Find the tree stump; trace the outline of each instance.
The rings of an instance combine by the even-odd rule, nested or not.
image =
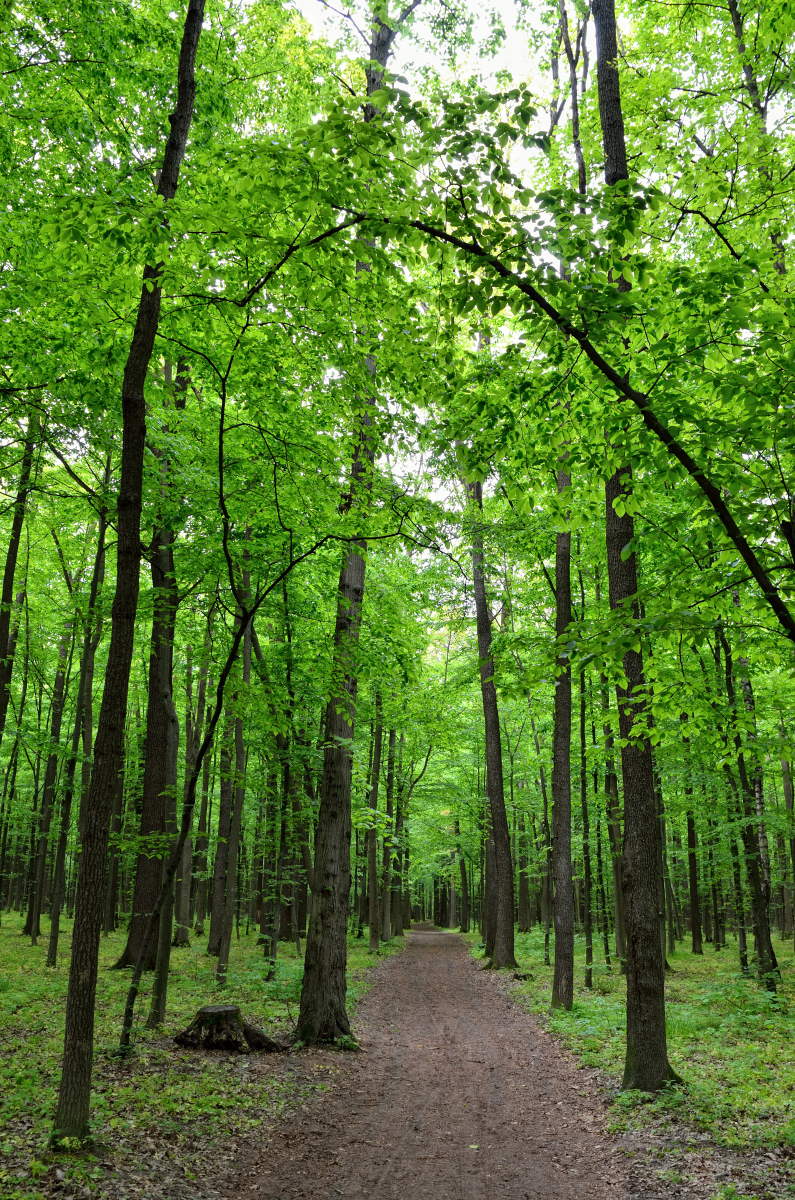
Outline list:
[[[178,1045],[198,1049],[213,1049],[244,1053],[254,1050],[276,1052],[283,1049],[260,1029],[243,1021],[238,1005],[208,1005],[199,1009],[189,1027],[173,1039]]]

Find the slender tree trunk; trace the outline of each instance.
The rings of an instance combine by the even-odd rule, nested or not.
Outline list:
[[[554,900],[553,905],[555,936],[552,1008],[571,1009],[573,1001],[574,962],[574,901],[572,881],[571,836],[571,709],[572,693],[569,654],[559,654],[557,660],[554,700],[553,762],[552,773],[552,871],[554,882]],[[556,533],[555,589],[556,593],[556,637],[561,640],[572,620],[571,575],[571,534],[569,529]],[[561,469],[557,477],[558,495],[570,488],[570,476]]]
[[[62,719],[66,695],[66,683],[75,631],[75,621],[71,617],[67,622],[60,640],[58,652],[58,664],[53,685],[50,713],[50,752],[46,763],[36,864],[36,876],[27,931],[34,946],[41,935],[40,918],[43,904],[51,819],[54,800]]]
[[[66,1007],[64,1053],[53,1139],[85,1139],[88,1134],[98,956],[103,914],[108,840],[117,779],[123,764],[125,719],[139,585],[141,511],[146,420],[144,388],[159,321],[161,295],[159,266],[147,266],[122,387],[123,428],[121,478],[117,511],[117,567],[110,642],[89,793],[86,806],[76,899],[69,984]],[[189,0],[179,60],[177,100],[157,191],[166,202],[175,196],[192,117],[195,92],[194,64],[204,14],[204,0]]]
[[[491,644],[491,625],[485,581],[485,562],[482,530],[478,522],[482,512],[482,488],[479,482],[467,486],[468,495],[472,503],[472,559],[482,703],[483,707],[486,760],[486,783],[491,812],[490,826],[494,844],[494,918],[492,963],[495,969],[517,966],[514,952],[513,871],[511,859],[510,839],[504,793],[500,723]]]
[[[213,873],[211,901],[210,926],[207,949],[207,954],[215,957],[219,955],[222,934],[229,866],[229,846],[231,831],[233,802],[234,796],[233,759],[234,717],[227,707],[224,719],[225,723],[219,758],[220,779],[216,849]]]
[[[186,666],[186,689],[187,697],[185,727],[185,770],[183,798],[187,797],[188,784],[198,752],[203,730],[206,703],[207,673],[206,658],[200,666],[195,718],[192,712],[192,699],[190,657]],[[177,884],[175,911],[176,925],[174,939],[174,946],[188,946],[190,931],[190,906],[193,856],[192,841],[188,836],[183,851],[183,857]]]
[[[365,539],[350,542],[339,579],[333,649],[332,691],[325,712],[323,773],[317,824],[315,832],[314,879],[310,903],[304,970],[297,1034],[304,1043],[330,1042],[351,1032],[345,1005],[347,948],[347,921],[350,878],[352,752],[358,672],[356,660],[365,583]],[[353,463],[349,490],[343,500],[343,508],[367,515],[375,450],[372,434],[374,395],[364,397],[357,447]],[[372,15],[370,58],[366,73],[368,96],[380,88],[396,32],[414,7],[408,7],[393,25],[388,25],[375,10]],[[366,103],[363,118],[371,122],[378,110]],[[367,355],[364,367],[371,377],[375,375],[375,361]],[[359,263],[356,271],[370,270],[369,263]]]
[[[13,514],[0,595],[0,647],[6,653],[0,660],[0,742],[3,735],[8,707],[14,655],[15,641],[10,638],[14,590],[14,582],[22,531],[33,470],[34,455],[39,435],[37,415],[33,411],[28,420],[18,485],[13,510]]]
[[[393,798],[396,742],[396,731],[393,727],[389,732],[388,747],[386,799],[386,814],[387,822],[383,842],[382,908],[381,912],[382,926],[382,941],[389,941],[391,937],[392,862],[394,850]]]
[[[585,984],[588,989],[593,987],[593,941],[592,918],[592,878],[590,836],[590,825],[587,795],[586,711],[585,674],[581,670],[579,678],[580,702],[580,784],[583,837],[584,901],[584,927],[586,955]]]
[[[740,833],[745,853],[746,871],[748,878],[759,982],[769,990],[775,991],[778,974],[778,966],[772,942],[760,857],[760,850],[756,827],[757,818],[754,792],[747,773],[740,730],[736,726],[734,739],[740,783]],[[734,682],[733,661],[732,651],[721,624],[716,628],[724,653],[726,692],[732,712],[737,716],[737,700]]]
[[[207,875],[207,854],[209,823],[208,812],[213,757],[208,751],[202,763],[202,782],[200,810],[196,848],[196,874],[197,878],[195,932],[196,937],[203,936],[206,913]],[[213,705],[207,705],[205,735],[210,725],[213,713]],[[213,681],[211,677],[207,683],[211,695],[213,691]]]
[[[782,782],[787,818],[787,825],[789,833],[788,839],[793,882],[793,902],[795,902],[795,824],[793,820],[793,813],[794,809],[793,800],[794,793],[791,768],[788,759],[781,758]],[[782,720],[780,734],[782,741],[786,738]]]
[[[641,650],[629,649],[622,664],[629,687],[617,689],[624,789],[624,841],[621,876],[624,896],[627,943],[627,1047],[623,1087],[656,1092],[673,1074],[668,1061],[665,1024],[664,957],[659,937],[656,848],[656,805],[651,748],[645,733],[645,683]],[[628,177],[626,150],[618,68],[618,48],[613,0],[594,0],[592,8],[596,33],[598,98],[605,162],[605,182],[609,187]],[[623,553],[633,543],[634,523],[630,513],[619,514],[613,506],[629,492],[629,469],[618,469],[606,484],[606,534],[610,607],[637,619],[636,557],[633,549],[624,560]]]
[[[393,937],[404,937],[403,911],[404,829],[404,810],[405,784],[403,769],[404,734],[402,732],[399,739],[396,786],[395,846],[392,886],[391,917],[391,932]]]
[[[279,840],[276,858],[276,866],[274,888],[274,903],[271,930],[271,935],[269,959],[269,967],[266,977],[266,981],[272,981],[275,976],[281,920],[282,900],[282,885],[287,833],[287,796],[285,790],[282,797],[282,806],[281,819],[279,827]]]
[[[687,826],[689,891],[691,927],[691,946],[693,954],[703,954],[700,901],[698,883],[697,841],[694,815],[692,810],[688,810],[686,816]]]
[[[60,930],[60,917],[66,893],[65,882],[65,866],[77,761],[83,725],[83,710],[90,674],[90,668],[98,637],[94,630],[96,602],[104,576],[105,538],[107,527],[107,512],[102,508],[99,513],[97,545],[83,630],[83,640],[71,747],[66,766],[59,835],[56,852],[50,920],[50,933],[47,958],[47,966],[56,968]],[[109,455],[106,462],[105,487],[109,483],[111,460]]]
[[[171,841],[161,866],[161,878],[149,912],[154,911],[168,869],[168,859],[178,836],[177,815],[177,767],[180,727],[173,696],[173,648],[178,600],[173,551],[174,535],[171,530],[161,529],[157,538],[157,548],[152,560],[158,564],[164,609],[157,656],[160,720],[165,732],[165,749],[163,785],[164,831]],[[160,915],[157,931],[155,973],[147,1026],[154,1029],[164,1022],[170,963],[175,894],[173,881]],[[145,935],[142,930],[141,946]]]
[[[376,692],[376,719],[374,737],[372,772],[370,794],[371,822],[367,832],[368,876],[369,895],[368,902],[369,952],[378,952],[380,937],[377,847],[377,827],[378,795],[381,767],[383,733],[382,706],[380,694]]]

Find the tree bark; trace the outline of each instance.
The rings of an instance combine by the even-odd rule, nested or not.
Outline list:
[[[64,790],[61,805],[61,819],[54,871],[53,892],[50,914],[50,933],[46,966],[56,967],[60,930],[60,918],[65,896],[65,865],[76,769],[82,731],[85,696],[91,674],[90,669],[97,642],[97,633],[94,628],[96,604],[100,588],[104,578],[105,548],[105,537],[107,529],[107,514],[104,508],[99,511],[98,522],[97,546],[90,585],[88,601],[83,626],[83,640],[71,747],[66,766]],[[105,488],[109,485],[111,458],[107,455],[105,476]]]
[[[234,717],[227,705],[224,721],[224,728],[220,747],[219,766],[220,777],[216,849],[213,871],[209,936],[207,950],[208,956],[219,956],[221,941],[229,860],[229,852],[234,794],[233,763]]]
[[[161,293],[159,266],[146,265],[137,318],[122,385],[122,411],[123,423],[121,477],[117,508],[117,555],[116,588],[112,611],[111,636],[97,735],[94,750],[94,764],[86,807],[76,897],[70,972],[66,1009],[63,1066],[52,1140],[83,1140],[88,1136],[98,955],[102,923],[109,831],[116,785],[123,761],[125,718],[139,588],[140,534],[146,419],[144,389],[159,322]],[[189,0],[179,59],[177,100],[157,191],[166,202],[175,196],[193,112],[195,93],[195,58],[203,20],[204,0]]]
[[[66,623],[59,643],[57,668],[53,685],[50,713],[50,752],[46,762],[37,850],[35,886],[31,894],[31,905],[24,931],[31,937],[32,945],[37,945],[38,938],[41,934],[40,923],[44,891],[49,842],[49,835],[54,799],[62,719],[66,696],[65,689],[75,630],[75,619],[70,617]]]
[[[632,649],[624,654],[623,667],[628,687],[617,687],[624,795],[624,844],[621,865],[621,881],[624,898],[627,942],[627,1046],[623,1087],[654,1092],[675,1076],[668,1062],[665,1021],[664,956],[659,936],[656,801],[651,750],[646,731],[646,690],[641,649]],[[632,620],[638,619],[636,563],[634,549],[624,557],[634,535],[632,516],[617,514],[614,504],[630,494],[629,470],[616,471],[606,485],[606,534],[610,608],[624,612]]]
[[[478,482],[467,485],[467,491],[472,509],[472,549],[473,587],[475,603],[481,692],[484,717],[484,732],[486,759],[486,783],[491,815],[490,827],[494,845],[494,926],[490,933],[493,945],[492,963],[495,969],[517,966],[514,950],[513,877],[509,831],[504,793],[500,722],[491,648],[491,623],[485,581],[485,562],[482,530],[478,522],[482,512],[482,486]]]
[[[369,803],[371,811],[370,824],[367,831],[368,920],[369,936],[369,952],[378,952],[380,939],[379,899],[378,876],[378,842],[377,827],[378,795],[380,779],[383,735],[382,702],[378,691],[375,698],[376,712],[373,747],[373,756]]]
[[[388,747],[386,792],[386,815],[387,823],[383,840],[382,907],[381,911],[382,929],[381,936],[383,941],[389,941],[391,936],[392,862],[394,851],[394,823],[393,800],[396,740],[396,731],[393,727],[389,732]]]
[[[574,953],[574,903],[572,879],[571,836],[571,672],[568,653],[559,653],[557,658],[554,700],[553,760],[552,777],[552,871],[554,882],[554,901],[553,905],[555,936],[552,1008],[571,1009],[573,1001]],[[572,619],[571,578],[571,534],[568,529],[556,533],[555,591],[556,595],[556,639],[562,638]],[[557,478],[558,495],[570,487],[571,477],[560,468]]]
[[[38,439],[38,416],[32,412],[28,420],[18,486],[14,504],[12,521],[0,595],[0,647],[5,653],[0,660],[0,742],[3,735],[10,696],[10,687],[13,668],[13,643],[10,638],[15,576],[22,531],[33,470],[34,454]]]
[[[624,656],[623,665],[628,687],[617,689],[624,789],[624,843],[621,867],[627,939],[627,1046],[623,1087],[655,1092],[674,1076],[668,1061],[665,1023],[664,956],[659,937],[656,837],[656,802],[651,749],[645,730],[645,682],[641,650],[630,649]],[[618,55],[614,0],[595,0],[592,8],[596,35],[598,96],[605,165],[605,182],[610,187],[629,177],[617,63]],[[636,560],[633,546],[634,524],[631,514],[620,515],[613,506],[628,495],[629,469],[618,469],[606,484],[606,534],[610,609],[624,611],[633,621],[638,618]]]
[[[593,940],[592,917],[592,874],[590,840],[590,826],[587,793],[586,711],[585,673],[581,671],[579,677],[580,707],[580,788],[583,835],[584,908],[584,926],[586,957],[585,982],[586,988],[593,988]]]
[[[754,792],[747,772],[740,731],[735,724],[734,739],[740,785],[740,796],[737,801],[740,812],[740,833],[745,853],[746,870],[749,886],[759,982],[769,990],[775,991],[778,974],[778,964],[773,947],[760,858],[760,850],[756,827],[757,817]],[[733,657],[731,648],[722,626],[718,624],[717,631],[724,655],[725,683],[730,708],[737,719],[737,700],[734,682]]]

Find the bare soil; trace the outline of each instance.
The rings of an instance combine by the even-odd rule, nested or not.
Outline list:
[[[227,1188],[227,1197],[263,1200],[335,1200],[339,1197],[445,1200],[631,1200],[622,1145],[605,1131],[605,1096],[592,1072],[579,1066],[505,996],[494,975],[479,970],[462,938],[421,925],[413,928],[404,952],[383,962],[371,991],[360,1005],[354,1029],[360,1053],[304,1052],[307,1071],[328,1076],[329,1087],[275,1125],[265,1143]]]

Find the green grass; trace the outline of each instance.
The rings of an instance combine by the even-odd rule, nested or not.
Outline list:
[[[102,940],[96,1011],[92,1132],[96,1143],[92,1153],[67,1159],[47,1152],[60,1072],[71,926],[65,921],[57,969],[45,968],[47,934],[35,948],[20,934],[22,918],[4,914],[0,937],[0,1199],[5,1200],[38,1200],[43,1194],[36,1181],[59,1166],[68,1170],[70,1186],[101,1195],[105,1160],[133,1169],[142,1155],[167,1154],[182,1178],[191,1178],[214,1147],[259,1130],[284,1108],[324,1083],[308,1084],[286,1067],[285,1057],[203,1055],[176,1048],[170,1038],[188,1025],[199,1006],[219,1001],[240,1005],[244,1018],[270,1032],[291,1033],[298,1010],[303,964],[292,945],[280,943],[275,980],[266,983],[267,965],[253,933],[232,943],[227,987],[219,989],[214,978],[215,959],[206,957],[206,939],[193,939],[190,948],[172,950],[166,1022],[159,1030],[145,1030],[151,978],[145,977],[134,1029],[135,1057],[122,1063],[114,1057],[130,972],[110,970],[122,951],[126,934],[122,930]],[[367,971],[377,960],[367,953],[367,941],[349,938],[348,1013],[367,989]],[[398,942],[382,948],[381,955],[397,952]],[[135,1195],[146,1196],[146,1184],[136,1184]]]
[[[795,1145],[795,1055],[792,1048],[795,1029],[795,964],[792,943],[775,941],[783,981],[775,997],[740,974],[735,944],[731,941],[717,954],[708,943],[703,956],[693,956],[683,943],[669,960],[673,969],[666,977],[668,1047],[670,1062],[685,1081],[653,1098],[634,1092],[618,1093],[613,1109],[614,1129],[646,1123],[650,1116],[676,1118],[706,1133],[720,1145],[739,1148]],[[533,978],[517,985],[513,996],[529,1010],[542,1015],[547,1027],[587,1065],[605,1070],[617,1088],[621,1080],[625,1047],[625,982],[615,968],[608,974],[597,946],[593,991],[584,988],[584,938],[575,940],[575,1001],[571,1012],[549,1011],[553,969],[543,964],[543,931],[517,935],[516,952],[521,971],[529,972]]]

